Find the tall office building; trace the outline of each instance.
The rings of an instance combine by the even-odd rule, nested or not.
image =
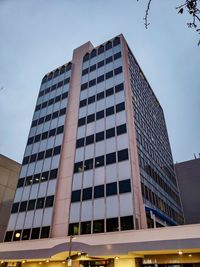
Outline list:
[[[173,162],[162,108],[159,103],[124,38],[122,34],[95,48],[88,42],[74,50],[72,61],[58,68],[44,76],[41,85],[25,152],[9,223],[5,237],[5,241],[12,241],[74,235],[90,234],[129,230],[160,226],[182,224],[183,220],[182,210],[173,166]]]

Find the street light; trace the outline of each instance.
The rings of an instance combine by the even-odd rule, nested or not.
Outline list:
[[[72,235],[70,236],[69,251],[69,256],[67,260],[67,266],[70,267],[72,266],[71,252],[72,250],[72,240],[76,238]]]

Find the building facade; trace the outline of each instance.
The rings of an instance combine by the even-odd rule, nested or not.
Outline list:
[[[119,35],[113,39],[95,48],[88,42],[74,50],[72,61],[45,75],[42,81],[30,131],[8,227],[5,237],[5,241],[14,241],[73,235],[93,234],[114,232],[152,227],[183,224],[183,216],[164,116],[162,109],[123,36]]]
[[[0,220],[0,241],[1,243],[4,239],[5,234],[8,222],[10,216],[11,208],[13,204],[13,201],[17,185],[18,178],[20,169],[20,164],[13,160],[1,154],[0,155],[0,215],[1,213]]]
[[[200,219],[199,208],[200,204],[199,189],[198,191],[200,184],[200,157],[195,159],[175,164],[175,169],[177,176],[177,178],[181,196],[184,215],[185,219],[185,223],[188,224],[200,223]]]

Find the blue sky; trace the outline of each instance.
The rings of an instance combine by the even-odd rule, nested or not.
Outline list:
[[[149,18],[151,23],[147,31],[143,24],[146,0],[122,0],[17,0],[0,0],[0,89],[0,111],[0,153],[5,155],[19,162],[22,160],[41,80],[44,74],[71,60],[73,49],[90,40],[95,47],[118,34],[123,33],[161,104],[164,110],[174,161],[178,162],[191,159],[194,153],[198,154],[200,150],[200,125],[199,121],[200,107],[200,49],[197,45],[198,37],[196,33],[188,29],[185,24],[188,18],[184,15],[177,15],[176,5],[182,0],[153,1]]]

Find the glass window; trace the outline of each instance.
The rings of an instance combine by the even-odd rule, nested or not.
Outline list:
[[[125,180],[119,181],[119,192],[120,194],[123,193],[131,192],[131,186],[130,179]]]
[[[71,200],[71,202],[79,202],[80,201],[81,191],[82,190],[74,190],[76,191],[72,191]]]
[[[52,179],[56,179],[57,177],[57,175],[58,169],[54,169],[50,171],[49,179],[51,180]]]
[[[109,218],[111,219],[106,219],[106,232],[110,232],[117,231],[119,230],[118,223],[118,218]]]
[[[39,239],[40,232],[40,228],[33,228],[32,231],[31,235],[31,239]]]
[[[106,196],[115,195],[117,194],[117,183],[115,182],[107,184],[106,185]]]
[[[95,220],[97,221],[93,221],[93,233],[103,233],[104,231],[104,220]]]
[[[85,160],[84,165],[84,170],[94,169],[93,168],[93,159],[87,159],[89,160]]]
[[[48,227],[42,227],[41,231],[41,235],[40,238],[48,238],[50,233],[50,226],[46,226]]]
[[[14,232],[13,241],[19,241],[21,238],[22,231],[21,230],[17,230]]]
[[[98,185],[100,186],[95,186],[94,189],[94,198],[99,198],[104,197],[104,185]]]
[[[86,200],[92,199],[92,188],[90,187],[91,188],[87,188],[83,189],[82,199],[83,201]]]
[[[96,134],[96,142],[104,140],[104,131],[101,132],[97,133]]]
[[[128,160],[127,159],[129,158],[128,153],[128,149],[125,149],[121,150],[117,152],[118,156],[118,161]]]
[[[111,164],[116,162],[116,153],[114,152],[112,153],[110,153],[106,155],[106,162],[107,166],[109,164]]]
[[[96,115],[96,120],[98,120],[102,118],[104,118],[104,110],[97,112]]]
[[[37,200],[36,209],[40,209],[44,207],[44,199],[45,201],[44,197],[42,198],[38,198]]]
[[[114,114],[114,107],[110,107],[106,109],[106,116],[110,116],[110,115]]]
[[[54,196],[48,196],[47,198],[46,196],[45,207],[45,208],[50,207],[54,206],[53,205],[54,200]]]
[[[79,231],[79,224],[77,223],[73,223],[69,224],[69,229],[68,234],[69,236],[73,235],[77,235]]]
[[[34,198],[33,200],[29,200],[28,205],[28,210],[34,210],[35,209],[35,205],[36,201]]]
[[[19,203],[13,203],[11,213],[17,213],[19,208]]]
[[[134,229],[133,218],[133,216],[128,216],[124,217],[121,217],[120,219],[121,227],[121,231],[125,230],[129,230]]]
[[[26,211],[27,205],[27,201],[22,201],[20,204],[20,209],[19,210],[20,212],[25,211]]]
[[[96,157],[95,160],[95,168],[99,167],[104,166],[104,156],[98,156],[100,157]]]
[[[91,144],[95,143],[94,142],[94,135],[89,135],[91,136],[87,136],[86,139],[86,145]]]
[[[113,126],[113,128],[106,130],[106,137],[107,139],[112,137],[115,136],[115,129]]]
[[[121,124],[123,125],[117,126],[117,135],[119,135],[123,134],[127,132],[126,124]]]
[[[117,113],[121,111],[125,110],[125,103],[123,102],[121,103],[116,105],[116,111]]]
[[[24,229],[22,235],[22,240],[29,240],[30,234],[31,229]]]
[[[81,234],[90,234],[91,232],[91,222],[89,221],[87,222],[82,222],[81,225]]]
[[[4,242],[8,242],[12,240],[13,232],[14,231],[7,231],[5,237]]]

